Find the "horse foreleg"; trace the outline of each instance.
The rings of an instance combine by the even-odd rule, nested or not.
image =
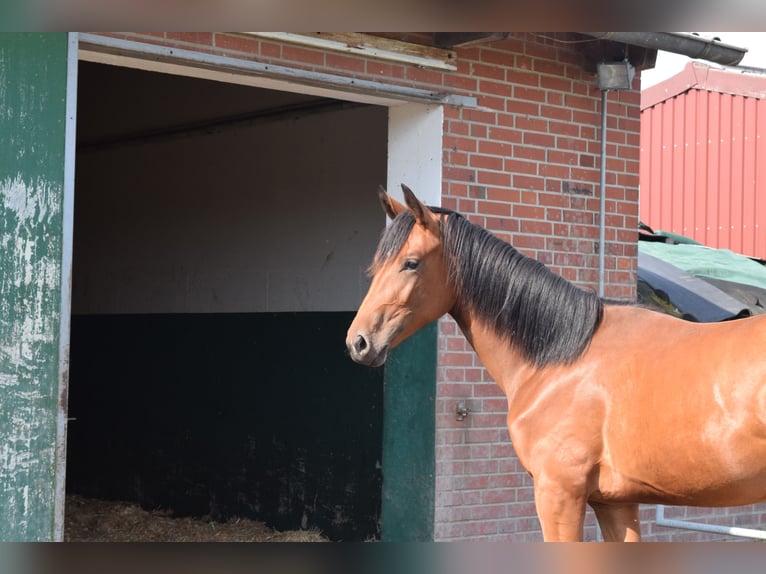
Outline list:
[[[543,532],[544,541],[582,541],[585,509],[585,497],[573,492],[559,484],[544,480],[536,479],[534,488],[536,508]]]
[[[641,538],[639,515],[639,504],[626,504],[614,505],[590,502],[590,505],[594,511],[600,527],[604,540],[608,542],[639,542]]]

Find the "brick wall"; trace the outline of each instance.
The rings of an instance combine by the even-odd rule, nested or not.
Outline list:
[[[155,34],[117,34],[121,37],[258,61],[477,97],[480,109],[445,106],[442,205],[456,209],[580,286],[597,288],[598,201],[600,138],[600,95],[594,74],[585,72],[581,45],[559,43],[535,34],[513,33],[509,38],[457,50],[457,72],[444,72],[315,50],[235,34],[219,33],[163,33]],[[450,318],[443,318],[440,323],[437,393],[435,539],[444,541],[457,539],[537,541],[542,539],[533,504],[532,483],[514,455],[506,427],[506,401]],[[606,296],[632,301],[636,292],[639,148],[639,91],[608,92],[606,275]],[[698,539],[706,536],[649,526],[644,526],[649,539],[663,540]],[[457,422],[454,408],[463,400],[471,411],[467,419]],[[761,520],[758,507],[747,507],[740,520]],[[597,539],[593,517],[588,515],[585,539]],[[419,41],[423,36],[396,34],[398,38]],[[653,517],[653,506],[643,510],[646,519]],[[732,513],[717,517],[737,519]]]

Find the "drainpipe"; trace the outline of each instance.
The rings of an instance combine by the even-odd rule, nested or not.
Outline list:
[[[601,140],[600,163],[600,192],[599,223],[599,243],[598,294],[602,299],[605,295],[605,256],[606,246],[605,242],[606,208],[606,140],[607,116],[607,91],[612,90],[622,90],[631,89],[634,72],[633,66],[626,60],[622,62],[602,63],[598,64],[598,86],[601,91]]]
[[[606,40],[676,53],[684,55],[694,59],[701,59],[728,66],[735,66],[741,61],[748,50],[721,42],[714,39],[707,39],[693,34],[683,33],[651,32],[584,32],[582,33],[602,40]]]
[[[600,169],[599,239],[598,282],[598,294],[601,299],[605,296],[605,228],[606,206],[606,135],[607,117],[606,110],[608,89],[601,89],[601,135]]]

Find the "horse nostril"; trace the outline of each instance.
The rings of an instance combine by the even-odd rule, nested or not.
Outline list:
[[[356,352],[360,354],[364,354],[364,353],[368,347],[368,343],[366,339],[363,335],[359,334],[356,339],[354,345]]]

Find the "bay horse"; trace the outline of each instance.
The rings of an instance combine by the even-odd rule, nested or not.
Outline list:
[[[639,503],[702,506],[734,506],[766,501],[766,315],[722,323],[692,323],[633,305],[604,302],[594,293],[578,287],[455,212],[426,206],[404,185],[405,206],[379,189],[380,202],[392,222],[383,234],[370,268],[372,283],[348,331],[346,342],[352,360],[365,365],[382,366],[389,351],[424,325],[450,313],[508,400],[508,429],[517,456],[533,480],[536,509],[545,541],[581,541],[586,504],[593,508],[605,541],[640,541]]]

